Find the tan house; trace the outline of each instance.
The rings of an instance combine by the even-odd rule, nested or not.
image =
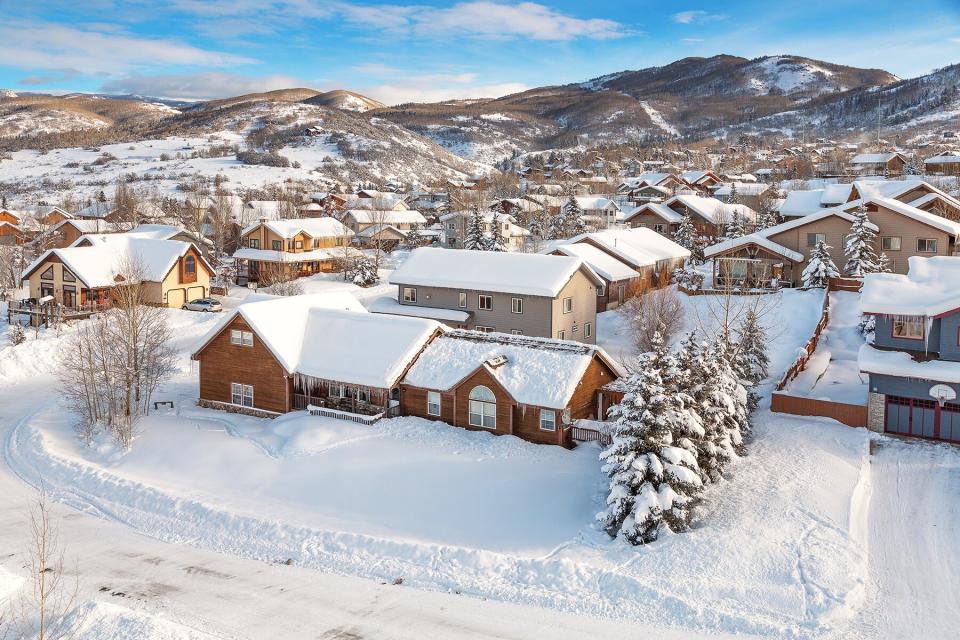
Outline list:
[[[500,227],[500,231],[506,242],[506,249],[516,251],[522,249],[529,234],[527,230],[517,225],[514,216],[488,210],[481,212],[483,232],[488,235],[492,233],[495,216]],[[458,211],[439,216],[444,236],[444,244],[451,248],[463,248],[473,213],[469,211]],[[524,200],[527,204],[534,204]]]
[[[814,248],[821,241],[831,247],[831,257],[840,270],[845,263],[844,244],[854,218],[849,209],[861,206],[860,200],[844,208],[827,209],[736,239],[715,244],[705,250],[705,257],[714,259],[715,281],[719,284],[728,283],[736,285],[767,286],[774,284],[801,285],[803,271]],[[893,273],[906,274],[910,256],[949,256],[955,254],[960,231],[959,223],[891,198],[874,197],[861,201],[867,210],[872,229],[878,236],[875,252],[887,254]]]
[[[140,269],[145,291],[145,303],[159,306],[180,307],[190,300],[208,296],[214,270],[194,244],[171,240],[162,240],[127,234],[83,236],[71,247],[47,250],[23,272],[23,280],[29,283],[30,297],[37,299],[52,297],[54,301],[70,309],[91,307],[109,304],[113,289],[124,284],[131,275],[125,271],[132,267]]]
[[[300,277],[337,270],[339,262],[357,253],[349,247],[354,233],[342,223],[331,217],[288,220],[271,220],[263,219],[243,229],[241,233],[240,248],[232,255],[237,263],[237,283],[258,282],[278,275]]]
[[[455,330],[443,334],[429,344],[407,373],[401,385],[400,414],[442,421],[457,427],[500,435],[513,435],[532,442],[573,447],[573,421],[584,418],[601,420],[606,417],[600,412],[602,387],[626,375],[620,366],[601,349],[595,346],[541,338],[521,337],[508,334]]]
[[[99,219],[91,220],[65,219],[54,226],[50,232],[50,247],[55,248],[65,248],[74,245],[81,236],[91,234],[102,234],[115,233],[120,231],[117,225]]]
[[[745,204],[728,204],[716,198],[696,195],[680,195],[672,197],[663,203],[648,203],[627,214],[624,219],[624,223],[632,228],[647,227],[670,237],[685,215],[690,215],[695,229],[700,236],[715,238],[723,235],[728,225],[738,217],[745,230],[751,230],[755,224],[757,217],[756,211]]]
[[[405,234],[415,224],[425,228],[427,221],[419,211],[404,208],[402,209],[353,209],[345,211],[340,218],[343,224],[355,234],[359,234],[369,227],[376,227],[381,228],[389,226]]]
[[[415,249],[408,259],[391,274],[389,283],[398,285],[398,300],[384,299],[371,307],[371,311],[439,319],[454,327],[596,343],[596,295],[605,282],[579,258],[510,252],[496,252],[433,248]]]

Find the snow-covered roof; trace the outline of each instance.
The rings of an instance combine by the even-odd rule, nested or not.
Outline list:
[[[855,155],[851,160],[851,164],[868,164],[885,163],[900,155],[898,152],[888,152],[886,153],[863,153]]]
[[[89,288],[109,287],[116,284],[118,276],[124,277],[123,269],[130,258],[134,259],[143,270],[142,276],[145,281],[154,282],[162,281],[179,260],[194,245],[185,242],[152,238],[122,233],[104,235],[90,235],[81,237],[77,242],[89,241],[91,246],[73,246],[66,248],[48,250],[31,263],[24,272],[24,279],[52,256],[56,256],[75,276]],[[212,273],[213,269],[201,256],[200,259]]]
[[[734,239],[726,240],[710,246],[704,250],[704,257],[711,258],[723,254],[733,249],[752,243],[762,247],[776,254],[787,258],[795,262],[802,262],[804,258],[803,254],[788,248],[778,243],[772,241],[759,233],[753,233]]]
[[[425,224],[426,220],[419,211],[407,209],[395,210],[349,209],[344,214],[344,218],[350,215],[358,224]]]
[[[922,362],[913,359],[909,353],[898,351],[889,351],[877,349],[868,344],[864,344],[860,348],[858,355],[859,371],[866,373],[886,375],[933,381],[954,384],[960,384],[960,363],[952,361],[934,360]]]
[[[66,219],[57,224],[53,227],[53,231],[58,231],[64,226],[68,225],[73,227],[78,230],[81,234],[104,233],[112,233],[118,231],[119,227],[114,223],[109,223],[99,219],[91,220],[80,220],[79,219]]]
[[[314,218],[269,220],[265,222],[257,222],[248,226],[242,230],[241,235],[246,235],[260,226],[261,224],[284,239],[291,239],[302,232],[313,238],[350,236],[354,233],[339,221],[331,217]]]
[[[570,243],[592,243],[599,246],[604,251],[614,256],[635,268],[655,265],[658,261],[672,259],[687,259],[690,255],[690,251],[650,228],[611,229],[581,234],[570,239]]]
[[[824,189],[818,189],[814,190],[794,190],[789,192],[779,207],[779,214],[786,217],[804,216],[822,208],[822,204],[824,193]]]
[[[670,207],[678,203],[683,205],[713,224],[725,224],[731,222],[736,211],[739,215],[744,222],[754,222],[758,214],[751,208],[742,204],[727,204],[715,198],[696,195],[678,195],[663,203]]]
[[[747,196],[759,196],[766,192],[771,187],[764,183],[753,183],[737,182],[733,183],[720,185],[713,194],[718,197],[729,197],[733,192],[733,186],[736,185],[736,190],[737,194]]]
[[[241,259],[277,263],[293,263],[331,260],[351,256],[361,255],[358,250],[346,246],[327,249],[316,249],[298,252],[278,251],[266,249],[257,249],[246,247],[239,247],[232,256],[235,259]]]
[[[925,211],[895,199],[889,198],[871,197],[866,200],[866,203],[873,203],[891,210],[945,232],[956,237],[960,237],[960,223],[954,221],[930,212]]]
[[[593,245],[585,243],[568,243],[555,245],[549,252],[558,251],[568,256],[580,258],[586,263],[599,275],[609,281],[629,280],[640,276],[638,272],[620,260]]]
[[[945,152],[931,157],[924,160],[925,164],[953,164],[960,163],[960,152]]]
[[[861,312],[889,315],[935,316],[960,308],[960,289],[956,286],[960,281],[960,257],[946,256],[923,257],[911,255],[908,259],[908,271],[907,275],[886,273],[880,274],[869,274],[865,277],[860,299]]]
[[[624,217],[625,223],[634,217],[649,212],[658,216],[669,223],[680,223],[683,219],[683,215],[679,213],[662,203],[647,203],[627,213]]]
[[[437,308],[414,305],[402,304],[394,297],[382,297],[374,299],[367,308],[372,313],[376,313],[427,318],[444,322],[463,323],[467,322],[471,316],[470,312],[441,308]]]
[[[242,304],[205,338],[195,355],[237,315],[241,316],[263,342],[287,372],[350,384],[375,388],[392,388],[413,360],[440,327],[438,323],[432,320],[367,313],[354,297],[345,293],[324,293],[279,298]]]
[[[820,201],[821,205],[828,206],[841,204],[848,201],[850,197],[853,185],[849,183],[833,183],[825,186]]]
[[[424,247],[413,250],[407,260],[390,274],[389,283],[394,284],[449,288],[477,291],[488,291],[538,296],[555,297],[578,270],[582,270],[597,285],[603,285],[602,280],[579,258],[508,252],[492,252]]]
[[[690,184],[695,184],[708,177],[712,178],[716,177],[710,171],[696,170],[684,171],[680,176],[684,181]]]
[[[392,232],[402,237],[406,237],[407,233],[390,224],[373,224],[359,231],[357,236],[365,238],[370,238],[382,233],[383,232]]]
[[[405,384],[433,390],[448,391],[482,366],[510,394],[517,403],[560,410],[566,407],[595,356],[599,356],[619,377],[626,374],[600,347],[551,339],[461,330],[446,333],[434,340],[410,369],[404,379]],[[506,361],[493,366],[488,363],[502,356]]]
[[[594,210],[602,210],[611,207],[615,210],[619,211],[620,207],[613,201],[606,197],[600,196],[574,196],[578,205],[583,211]],[[565,203],[565,208],[568,203]]]

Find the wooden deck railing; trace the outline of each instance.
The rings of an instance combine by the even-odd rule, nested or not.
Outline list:
[[[590,442],[594,441],[598,442],[603,446],[609,446],[612,442],[612,435],[601,432],[597,430],[583,427],[573,426],[571,435],[574,440],[580,442]]]
[[[830,302],[829,293],[824,291],[824,301],[820,319],[811,337],[803,348],[803,353],[799,355],[792,365],[788,368],[776,386],[776,391],[781,391],[804,370],[810,358],[817,347],[822,332],[828,324],[830,315]]]

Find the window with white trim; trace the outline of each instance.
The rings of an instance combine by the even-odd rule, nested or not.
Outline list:
[[[540,429],[546,431],[556,431],[556,411],[545,409],[540,409]]]
[[[488,295],[478,295],[478,309],[483,310],[492,310],[492,296]]]
[[[921,238],[917,240],[917,251],[923,253],[937,253],[937,239],[927,239]]]
[[[404,287],[403,290],[403,298],[404,302],[410,302],[415,303],[417,300],[417,292],[416,288]]]
[[[598,297],[602,297],[604,295],[605,291],[605,290],[604,286],[599,286],[596,288],[596,292]]]
[[[806,246],[809,248],[814,248],[820,243],[826,241],[826,236],[822,233],[807,233],[807,242]]]
[[[478,426],[490,429],[496,429],[496,397],[490,389],[484,386],[480,385],[471,390],[469,396],[469,424],[472,426]]]
[[[231,403],[235,405],[246,407],[253,407],[254,393],[252,385],[247,385],[239,383],[231,383]]]
[[[516,329],[512,329],[511,332],[512,335],[523,335],[523,334],[522,330]]]
[[[460,308],[466,308],[467,306],[467,295],[465,292],[461,292],[460,291],[459,296],[458,304]]]
[[[564,340],[565,338],[565,331],[563,330],[559,330],[557,333],[557,338],[561,340]]]
[[[347,392],[345,385],[337,383],[331,382],[328,385],[328,397],[337,398],[344,398],[348,397]]]
[[[427,391],[427,414],[433,416],[441,416],[441,393],[434,391]]]
[[[902,238],[893,236],[881,237],[881,249],[884,251],[900,251],[902,246]]]
[[[896,338],[922,340],[925,334],[924,318],[917,316],[902,316],[893,318],[892,329],[892,336]]]
[[[515,314],[523,314],[523,302],[522,298],[517,298],[515,297],[511,299],[511,312]]]
[[[592,323],[588,322],[584,324],[584,338],[588,338],[592,337]]]
[[[573,311],[573,297],[567,297],[562,300],[563,310],[564,315]]]
[[[241,346],[253,347],[253,333],[248,331],[236,330],[231,330],[231,344]]]
[[[495,327],[478,325],[473,328],[477,331],[491,333],[496,331]]]

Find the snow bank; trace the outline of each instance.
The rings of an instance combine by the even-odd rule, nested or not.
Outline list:
[[[164,618],[162,614],[153,614],[124,607],[110,603],[92,601],[80,605],[70,613],[65,621],[67,637],[83,638],[85,640],[214,640],[220,636],[201,631]]]

